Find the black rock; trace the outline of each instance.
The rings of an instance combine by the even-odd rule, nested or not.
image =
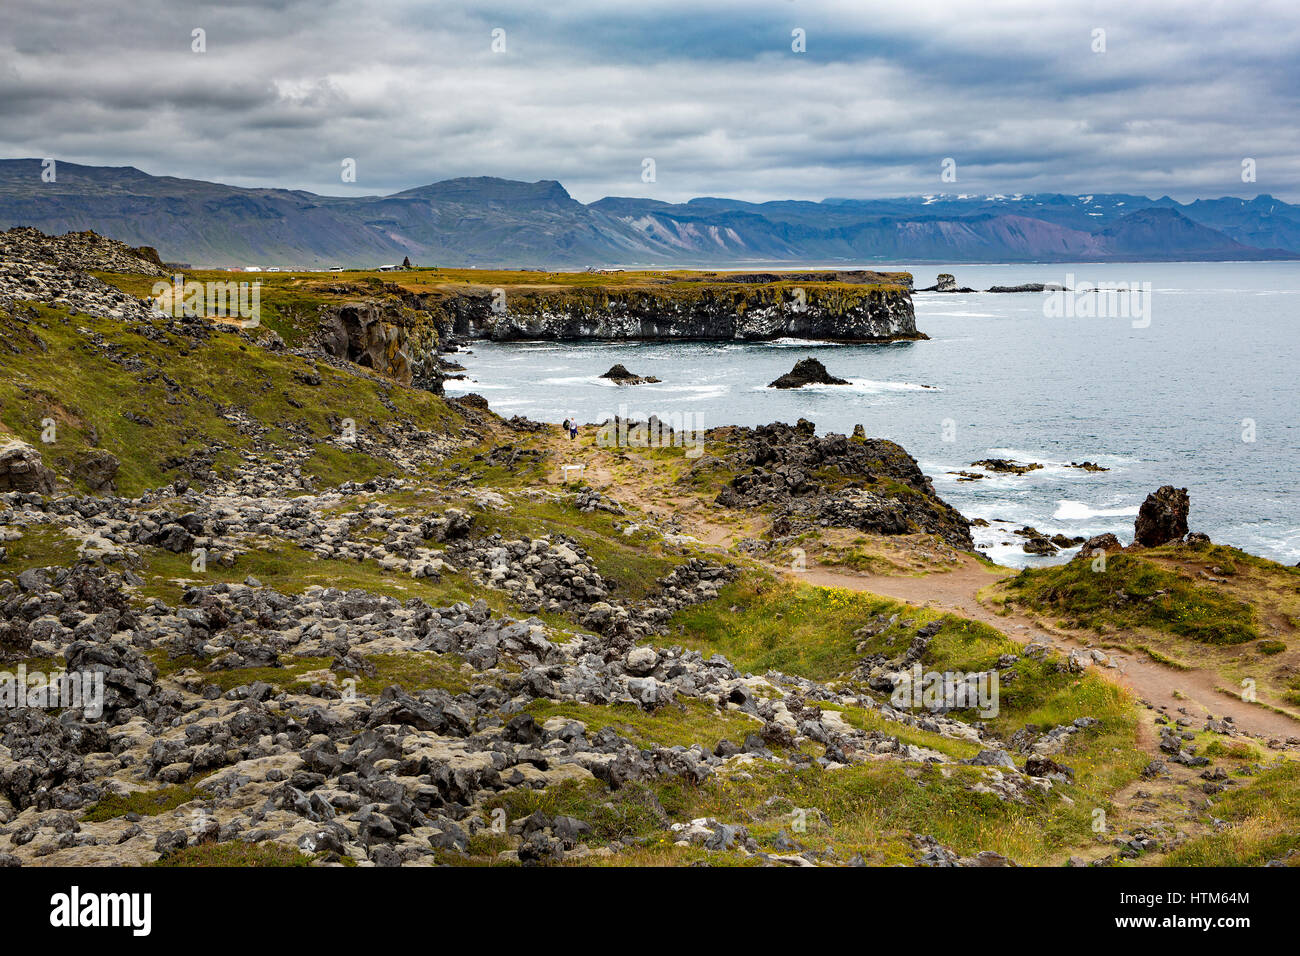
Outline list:
[[[812,384],[843,385],[850,383],[848,381],[831,376],[825,367],[819,360],[812,358],[806,358],[797,362],[791,371],[770,383],[768,387],[784,389],[793,389]]]
[[[1187,489],[1179,489],[1166,485],[1149,495],[1142,505],[1135,523],[1135,543],[1144,547],[1154,547],[1183,538],[1188,532],[1188,515],[1190,504]]]

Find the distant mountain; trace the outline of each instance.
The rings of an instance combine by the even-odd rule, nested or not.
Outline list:
[[[572,267],[591,265],[754,265],[767,263],[1190,260],[1300,259],[1300,207],[1266,196],[1178,202],[1123,194],[1080,196],[1041,194],[1003,196],[939,195],[876,200],[838,199],[752,203],[722,198],[698,198],[682,204],[612,196],[584,206],[555,181],[528,183],[485,177],[451,179],[385,196],[329,197],[296,190],[245,188],[147,174],[133,167],[95,167],[59,162],[56,183],[43,183],[39,159],[0,160],[0,228],[30,224],[49,234],[90,229],[134,246],[155,246],[165,259],[201,266],[372,266],[409,258],[421,265]]]

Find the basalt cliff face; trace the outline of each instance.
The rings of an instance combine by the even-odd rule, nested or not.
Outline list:
[[[390,283],[338,287],[363,297],[321,310],[315,342],[330,354],[440,394],[442,389],[441,343],[451,338],[515,341],[527,340],[762,341],[788,337],[833,341],[879,343],[927,338],[916,329],[908,275],[887,283],[846,280],[798,285],[776,275],[740,276],[726,283],[659,289],[588,287],[520,290],[513,287],[450,292],[415,293]]]
[[[576,289],[554,292],[460,295],[440,303],[449,331],[460,336],[496,340],[596,340],[760,341],[791,337],[847,342],[884,342],[926,338],[917,330],[910,292],[904,284],[860,286],[834,283],[793,287],[787,282],[765,284],[737,283],[684,291]]]
[[[372,287],[358,286],[345,289],[365,296],[336,306],[322,307],[317,314],[318,323],[313,342],[333,356],[382,373],[405,385],[413,385],[441,395],[443,378],[439,356],[439,325],[446,321],[425,307],[424,299],[392,284],[382,283]]]

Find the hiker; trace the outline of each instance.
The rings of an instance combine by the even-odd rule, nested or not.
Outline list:
[[[569,433],[571,430],[571,418],[566,417],[562,425],[563,433]]]
[[[571,416],[568,423],[570,438],[572,440],[576,439],[578,432],[578,424],[575,417]]]

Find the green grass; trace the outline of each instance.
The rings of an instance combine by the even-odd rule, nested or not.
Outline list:
[[[0,352],[0,426],[37,446],[48,465],[66,476],[74,462],[96,447],[118,458],[117,489],[130,496],[180,477],[181,460],[214,449],[214,468],[220,474],[229,474],[251,442],[225,415],[237,410],[261,424],[276,453],[301,444],[291,433],[300,433],[317,452],[305,471],[326,482],[392,472],[391,462],[340,449],[332,441],[338,419],[352,418],[361,435],[388,422],[409,421],[426,430],[444,434],[459,425],[459,418],[442,399],[424,391],[352,374],[288,354],[266,351],[224,330],[196,340],[155,330],[152,338],[141,334],[145,325],[69,314],[55,307],[35,306],[36,317],[30,321],[0,312],[0,333],[7,345]],[[41,442],[44,420],[56,422],[54,442]],[[319,376],[320,385],[307,385],[299,378],[307,372]],[[80,328],[100,337],[102,347],[92,346]]]
[[[1184,671],[1193,669],[1190,665],[1163,653],[1150,645],[1143,644],[1137,647],[1138,650],[1146,654],[1155,662],[1173,669]]]
[[[237,840],[224,842],[185,847],[166,854],[150,865],[158,867],[310,867],[314,859],[295,850],[273,843],[254,844]]]
[[[985,771],[969,767],[936,768],[889,761],[875,761],[827,772],[816,766],[799,770],[754,763],[741,775],[714,777],[699,786],[671,779],[629,785],[611,793],[598,784],[565,783],[542,792],[517,790],[489,799],[488,808],[503,807],[511,820],[536,811],[574,816],[591,824],[590,845],[603,845],[622,841],[613,857],[585,861],[592,865],[680,865],[697,861],[717,865],[753,864],[736,853],[676,849],[669,824],[706,816],[746,826],[760,847],[774,853],[774,838],[782,832],[810,850],[832,849],[841,862],[858,853],[868,863],[882,865],[909,864],[916,856],[909,836],[924,833],[966,856],[991,849],[1024,864],[1060,863],[1075,847],[1091,842],[1091,804],[1081,799],[1071,805],[1052,794],[1032,795],[1026,803],[1002,800],[993,794],[975,792],[972,787],[985,779]],[[805,831],[795,830],[796,808],[804,810]],[[1077,798],[1086,794],[1074,787],[1065,788]]]
[[[1169,866],[1217,867],[1226,866],[1260,866],[1291,851],[1300,851],[1300,763],[1287,761],[1257,776],[1249,785],[1223,793],[1216,798],[1213,815],[1228,822],[1228,828],[1194,838],[1171,853],[1161,862]],[[1300,864],[1300,855],[1296,855],[1292,865]]]
[[[210,560],[204,573],[191,570],[191,556],[151,548],[143,549],[141,576],[146,580],[140,591],[141,598],[157,598],[173,606],[179,601],[186,587],[243,582],[250,574],[264,585],[288,594],[298,594],[313,586],[347,589],[357,588],[403,600],[417,596],[437,608],[463,601],[471,603],[481,597],[497,613],[511,613],[511,603],[504,593],[475,585],[464,573],[444,575],[441,579],[415,578],[408,574],[384,570],[374,561],[322,559],[292,543],[275,541],[241,555],[230,569]]]
[[[1239,644],[1259,637],[1252,607],[1132,555],[1115,555],[1108,558],[1105,571],[1093,571],[1089,561],[1073,561],[1055,567],[1026,569],[1004,584],[1009,599],[1039,612],[1065,616],[1078,625],[1103,632],[1107,628],[1148,628],[1211,644]]]
[[[670,621],[670,640],[707,654],[722,653],[741,671],[761,674],[770,669],[822,681],[837,679],[851,670],[859,656],[853,631],[881,613],[891,613],[904,606],[867,593],[808,586],[788,579],[779,579],[762,570],[746,570],[739,578],[720,589],[718,600],[680,610]]]
[[[304,273],[259,273],[254,280],[260,283],[261,324],[279,334],[291,346],[303,345],[315,330],[318,309],[363,299],[385,299],[408,314],[408,322],[431,331],[435,322],[448,323],[454,314],[448,308],[451,301],[467,294],[481,296],[496,288],[505,288],[511,313],[524,315],[559,309],[579,314],[607,310],[616,302],[631,308],[661,308],[668,302],[677,307],[728,308],[740,313],[794,301],[794,288],[802,289],[808,305],[839,316],[864,302],[900,295],[911,277],[906,273],[877,273],[868,284],[831,281],[782,281],[760,284],[731,282],[728,274],[686,271],[633,271],[616,274],[524,272],[512,270],[419,268],[395,273],[383,273],[372,270],[348,270],[340,274]],[[150,295],[157,277],[100,272],[95,275],[114,286],[139,297]],[[232,274],[211,270],[185,270],[186,280],[229,282]],[[416,312],[406,306],[410,292],[420,295],[428,312]],[[248,281],[251,277],[242,274],[235,281]]]
[[[725,738],[740,744],[747,735],[760,732],[763,726],[760,721],[736,712],[720,711],[708,702],[692,698],[685,698],[648,712],[635,705],[624,703],[604,705],[536,700],[526,708],[540,723],[557,716],[581,721],[586,724],[588,736],[608,727],[641,748],[699,745],[710,752]]]
[[[198,799],[207,799],[195,782],[169,786],[154,790],[139,791],[124,795],[111,793],[104,797],[81,818],[85,822],[100,822],[134,813],[144,816],[155,816],[172,810]]]
[[[78,542],[57,528],[38,525],[22,528],[22,538],[4,543],[7,553],[5,561],[0,564],[0,578],[15,576],[28,568],[56,566],[68,567],[76,563]]]
[[[818,701],[817,706],[824,710],[837,711],[849,725],[867,732],[877,731],[896,737],[904,743],[937,751],[957,760],[965,759],[975,756],[981,748],[978,744],[967,740],[950,738],[887,719],[875,711],[861,707]]]
[[[941,623],[920,662],[927,671],[973,672],[991,669],[1002,654],[1019,653],[1023,647],[988,625],[861,592],[813,587],[788,578],[779,580],[752,570],[722,589],[718,601],[681,610],[672,620],[671,640],[705,653],[722,652],[742,671],[761,673],[770,668],[822,682],[845,678],[861,657],[878,652],[894,658],[904,653],[916,629],[936,619]],[[1014,678],[999,681],[999,715],[985,721],[991,731],[1004,739],[1028,723],[1047,728],[1085,717],[1095,717],[1101,724],[1076,735],[1069,762],[1076,771],[1078,781],[1100,800],[1138,775],[1146,760],[1134,747],[1138,721],[1132,696],[1093,671],[1078,675],[1063,672],[1055,658],[1040,660],[1021,657],[1013,667]],[[911,742],[955,755],[965,744],[904,736],[909,729],[902,725],[879,728]],[[853,632],[873,620],[883,622],[896,615],[898,620],[865,640]],[[950,716],[976,720],[976,712],[955,710]]]

